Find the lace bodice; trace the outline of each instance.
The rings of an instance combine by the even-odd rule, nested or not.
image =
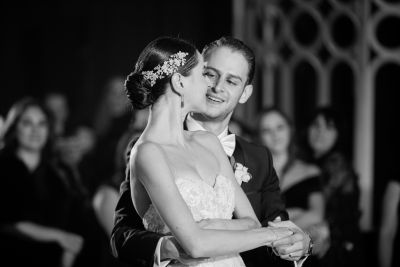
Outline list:
[[[222,175],[217,175],[214,186],[211,186],[204,181],[196,178],[179,178],[175,180],[177,186],[179,191],[189,208],[195,221],[199,221],[203,219],[212,219],[216,218],[225,219],[231,219],[233,214],[235,201],[234,194],[234,188],[230,180]],[[239,255],[228,255],[222,257],[212,258],[193,265],[199,267],[245,267],[244,263]],[[152,204],[143,216],[143,222],[146,229],[152,231],[162,233],[169,233],[170,231],[161,218]],[[184,266],[178,263],[175,263],[167,266]]]
[[[177,186],[179,191],[189,208],[195,221],[199,221],[203,219],[214,219],[212,218],[228,219],[232,218],[234,207],[234,190],[230,180],[222,175],[217,175],[214,186],[211,186],[204,181],[196,178],[179,178],[175,180]],[[143,217],[143,222],[146,229],[156,232],[165,233],[169,232],[168,228],[161,219],[153,205],[150,205],[149,209],[146,212]]]

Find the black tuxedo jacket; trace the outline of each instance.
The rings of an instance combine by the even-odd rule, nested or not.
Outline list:
[[[271,154],[267,149],[236,136],[236,146],[233,156],[236,162],[240,163],[247,167],[252,177],[247,183],[243,182],[242,187],[249,199],[256,214],[263,226],[266,226],[268,222],[273,220],[279,215],[283,221],[289,218],[281,197],[279,181],[273,166]],[[120,185],[120,197],[115,210],[115,220],[111,238],[111,245],[113,254],[120,259],[135,266],[153,266],[154,253],[159,240],[163,235],[151,232],[145,230],[141,220],[134,207],[131,198],[129,170],[129,164],[127,164],[126,177],[125,181]],[[245,262],[246,266],[261,266],[279,259],[265,247],[261,247],[241,254]],[[129,153],[134,141],[128,147],[127,158],[129,162]]]

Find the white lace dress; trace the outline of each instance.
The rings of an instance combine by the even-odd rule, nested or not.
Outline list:
[[[214,188],[202,180],[195,178],[179,178],[175,181],[182,196],[189,208],[195,221],[199,221],[203,219],[211,219],[215,218],[224,219],[231,219],[234,208],[234,188],[229,179],[219,174],[216,178]],[[242,259],[238,254],[211,258],[191,266],[202,267],[241,267],[245,266]],[[143,217],[143,223],[147,230],[162,233],[169,233],[170,231],[161,218],[154,207],[151,205]],[[180,264],[172,264],[171,266],[184,266]]]

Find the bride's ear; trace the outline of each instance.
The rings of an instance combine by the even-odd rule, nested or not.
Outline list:
[[[184,84],[182,75],[178,73],[174,73],[171,78],[172,89],[176,92],[180,94],[182,94],[182,93],[184,89]]]

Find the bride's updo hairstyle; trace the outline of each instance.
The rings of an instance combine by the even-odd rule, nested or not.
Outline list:
[[[149,43],[140,54],[135,66],[135,70],[128,76],[125,82],[126,93],[134,109],[142,109],[151,105],[166,91],[166,85],[171,81],[171,76],[175,73],[179,73],[184,76],[189,76],[192,70],[198,63],[197,50],[195,46],[189,42],[180,38],[168,37],[160,37]],[[157,70],[162,70],[161,75]],[[172,65],[168,65],[168,62],[172,62]]]

